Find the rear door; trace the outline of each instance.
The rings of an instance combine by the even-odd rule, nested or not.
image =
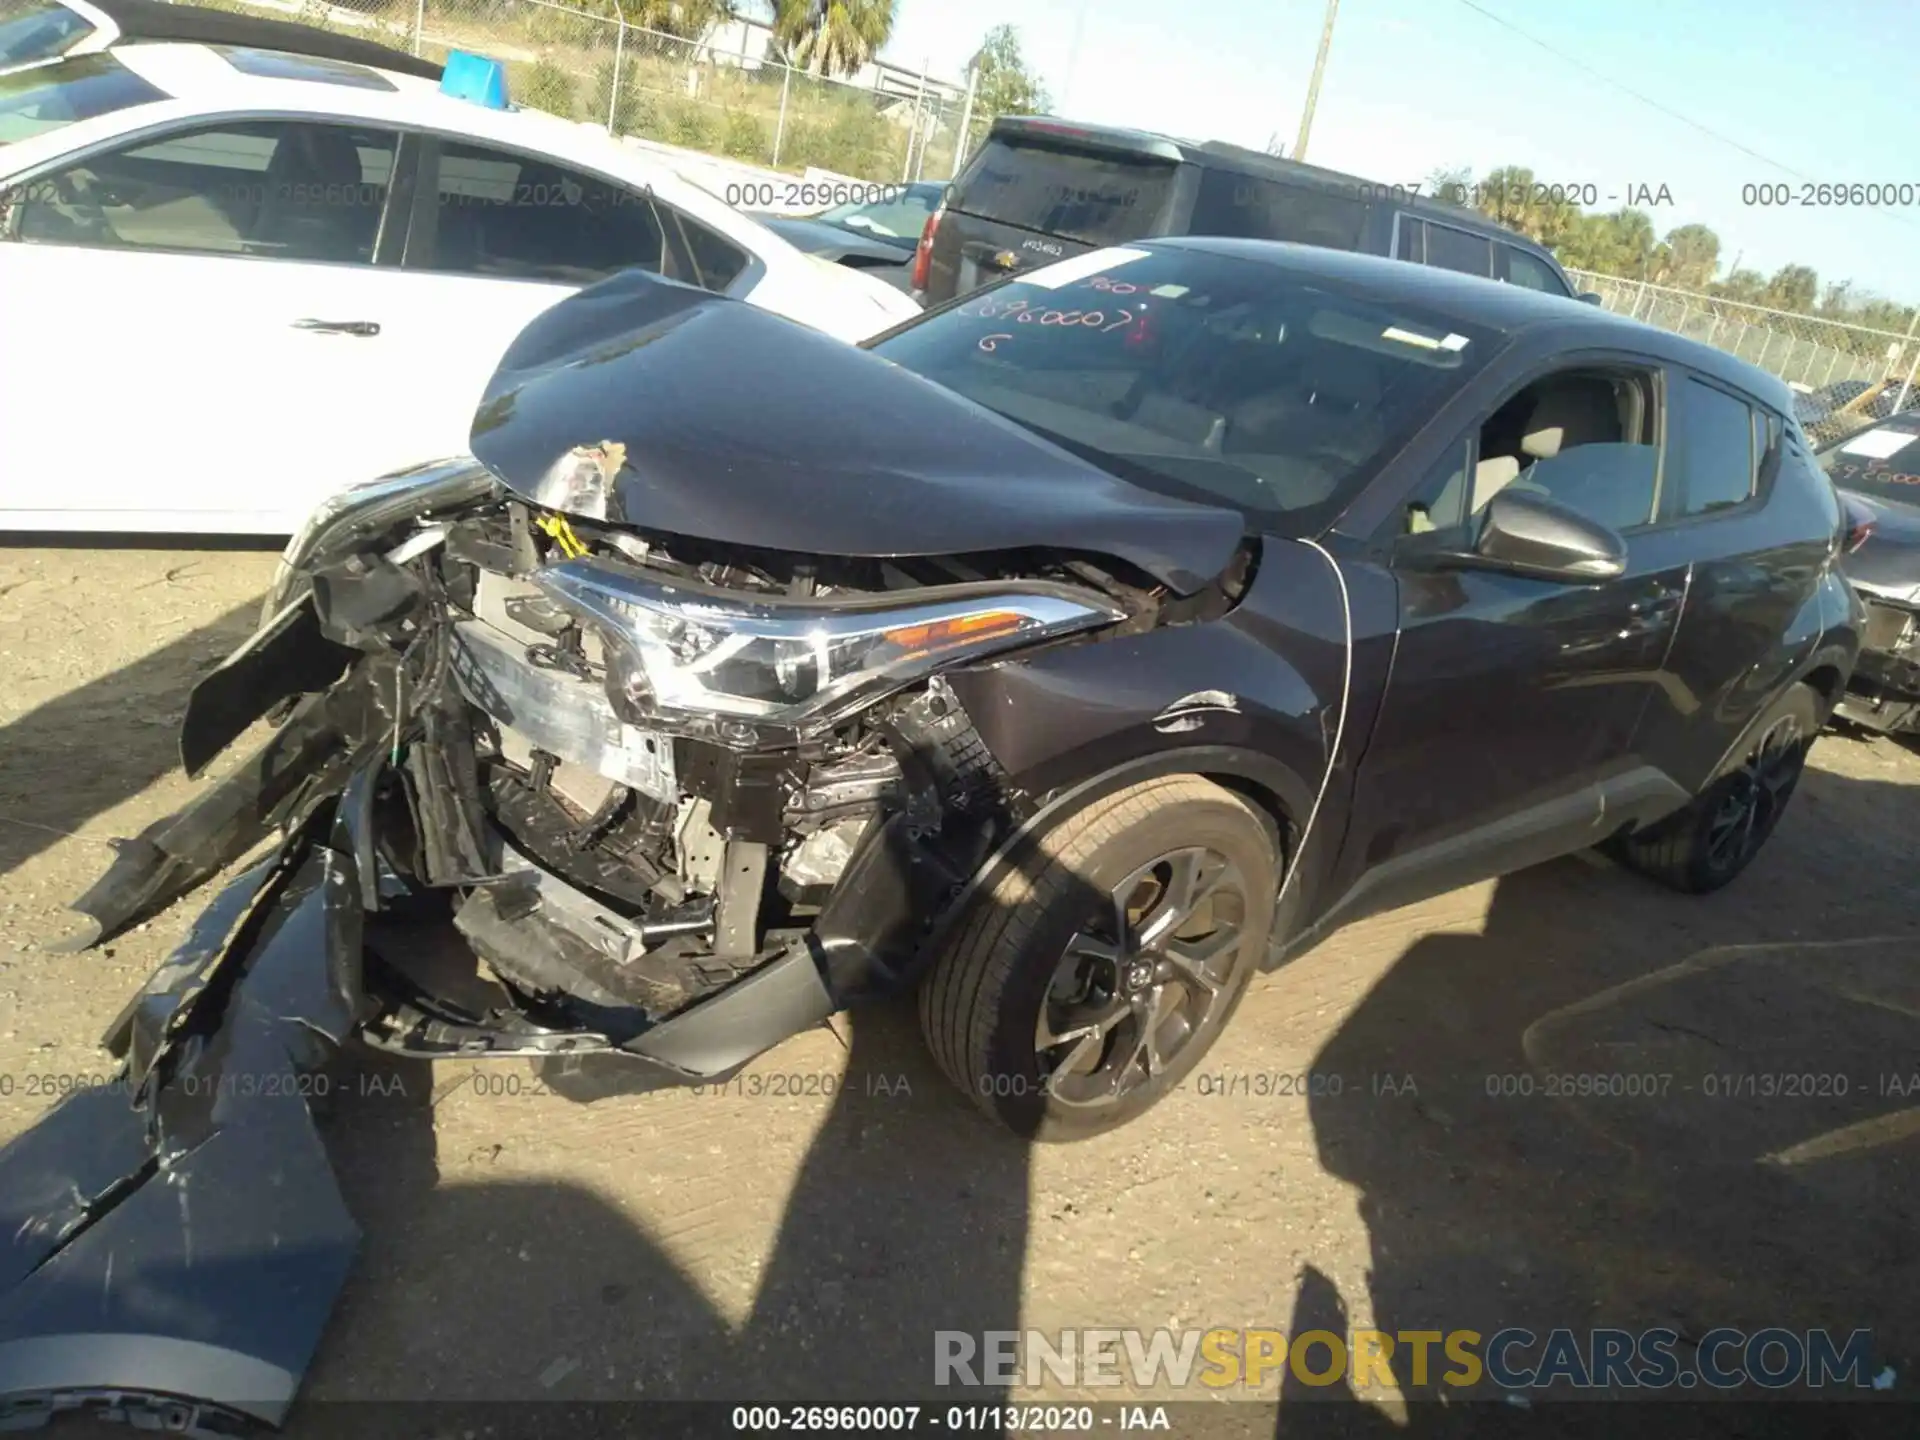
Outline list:
[[[1646,714],[1641,745],[1651,761],[1689,791],[1706,785],[1721,758],[1773,699],[1819,641],[1822,626],[1816,594],[1830,564],[1839,511],[1831,491],[1780,417],[1705,376],[1672,366],[1668,372],[1668,466],[1662,481],[1660,522],[1634,548],[1692,568],[1679,629],[1664,666],[1667,678]]]
[[[930,306],[1010,275],[1097,248],[1166,232],[1177,209],[1182,167],[1176,150],[1163,142],[1128,143],[1087,132],[1037,128],[1008,132],[996,129],[952,186],[932,245],[926,291]]]

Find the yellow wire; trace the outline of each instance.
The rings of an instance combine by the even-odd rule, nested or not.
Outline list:
[[[566,516],[552,515],[542,519],[539,523],[541,529],[551,537],[567,558],[575,558],[587,554],[587,548],[574,533]]]

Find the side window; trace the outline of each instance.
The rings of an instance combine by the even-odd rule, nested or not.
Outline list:
[[[20,208],[18,239],[38,243],[362,264],[372,263],[393,166],[397,137],[391,132],[341,124],[270,121],[236,123],[191,130],[92,157],[47,177]]]
[[[1698,379],[1684,378],[1675,385],[1669,424],[1670,473],[1674,476],[1674,503],[1669,512],[1676,516],[1700,515],[1742,504],[1753,495],[1756,472],[1756,425],[1766,423],[1743,401]]]
[[[1369,212],[1367,204],[1355,198],[1307,186],[1254,178],[1231,171],[1208,168],[1203,171],[1188,230],[1191,234],[1269,239],[1348,251],[1360,248]]]
[[[1660,451],[1651,441],[1652,376],[1638,372],[1566,371],[1535,381],[1502,404],[1466,443],[1465,451],[1442,464],[1409,500],[1400,528],[1409,536],[1470,524],[1502,491],[1534,494],[1568,507],[1618,531],[1648,524],[1653,516]]]
[[[1784,427],[1780,416],[1756,409],[1753,413],[1754,425],[1754,452],[1756,459],[1756,490],[1765,490],[1769,485],[1780,464],[1783,443]]]
[[[1568,296],[1570,292],[1551,268],[1535,254],[1504,244],[1500,246],[1506,263],[1506,277],[1509,283],[1562,297]]]
[[[681,278],[712,291],[722,291],[738,277],[748,264],[748,255],[730,240],[684,213],[662,205],[660,211],[675,216],[683,237],[691,272]]]
[[[1402,213],[1396,216],[1397,229],[1396,258],[1418,264],[1425,264],[1425,224],[1417,217]]]
[[[408,264],[456,274],[585,286],[629,267],[671,273],[657,207],[650,196],[593,175],[567,170],[540,159],[476,146],[442,142],[437,177],[438,205],[431,256],[408,257]]]
[[[1406,504],[1402,532],[1408,536],[1431,534],[1452,535],[1466,522],[1470,478],[1473,472],[1475,448],[1474,441],[1470,438],[1457,444],[1449,455],[1434,467]]]
[[[1487,237],[1439,223],[1427,222],[1425,226],[1425,264],[1491,279],[1493,250],[1492,243]]]

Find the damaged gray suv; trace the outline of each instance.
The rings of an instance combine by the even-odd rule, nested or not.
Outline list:
[[[1845,525],[1777,380],[1724,354],[1561,298],[1377,258],[1255,242],[1182,239],[1093,252],[965,297],[857,349],[744,304],[641,274],[616,277],[549,310],[502,357],[463,456],[342,493],[293,539],[256,635],[194,690],[182,733],[183,764],[197,774],[265,718],[265,744],[120,851],[77,908],[80,948],[109,938],[277,839],[226,887],[109,1033],[126,1085],[73,1096],[0,1154],[0,1397],[173,1396],[277,1421],[297,1388],[357,1244],[300,1083],[350,1041],[411,1057],[534,1057],[559,1089],[594,1056],[666,1082],[715,1079],[856,1001],[914,991],[934,1056],[988,1114],[1041,1141],[1107,1131],[1169,1094],[1219,1034],[1250,981],[1353,918],[1592,845],[1683,891],[1714,890],[1746,868],[1782,817],[1810,746],[1854,668],[1861,609],[1837,570]]]

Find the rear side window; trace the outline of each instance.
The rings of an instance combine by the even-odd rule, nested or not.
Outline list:
[[[438,174],[439,203],[430,268],[469,275],[585,286],[623,269],[638,267],[657,273],[663,270],[663,237],[652,197],[590,175],[565,170],[541,160],[475,146],[442,143]]]
[[[1360,249],[1370,207],[1360,200],[1303,185],[1253,178],[1225,170],[1207,169],[1203,174],[1189,230],[1191,234],[1269,239],[1343,250]]]
[[[1507,280],[1512,284],[1565,298],[1570,292],[1547,263],[1535,255],[1512,246],[1502,245],[1507,267]]]
[[[1177,168],[1172,163],[1145,157],[1134,159],[994,138],[987,143],[956,185],[949,202],[951,208],[986,220],[1099,246],[1151,234],[1167,202]]]
[[[1678,387],[1669,420],[1669,463],[1678,483],[1678,515],[1693,516],[1741,505],[1753,495],[1757,470],[1756,435],[1766,436],[1765,419],[1756,417],[1750,406],[1726,392],[1689,377]]]
[[[106,53],[101,52],[66,60],[57,65],[31,68],[0,76],[0,147],[27,139],[74,123],[171,97]]]
[[[1484,236],[1434,222],[1423,222],[1425,233],[1424,261],[1427,265],[1482,277],[1491,277],[1493,248],[1490,240]]]
[[[722,291],[736,279],[748,263],[748,255],[732,242],[688,216],[660,205],[662,216],[671,215],[678,223],[693,272],[681,278],[712,291]]]

